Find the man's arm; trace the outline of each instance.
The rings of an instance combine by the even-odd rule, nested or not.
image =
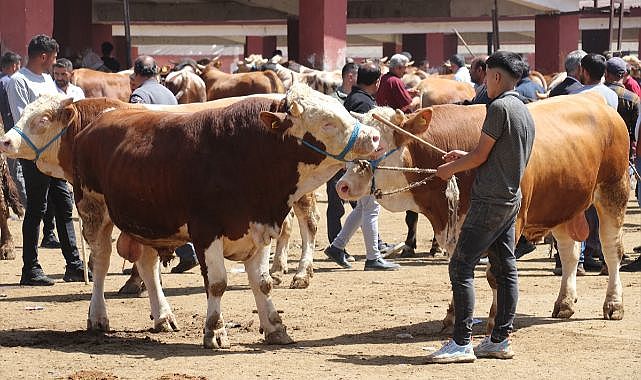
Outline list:
[[[413,110],[412,100],[413,100],[409,93],[405,88],[403,83],[400,79],[392,81],[392,85],[393,93],[398,95],[397,102],[397,106],[392,108],[397,108],[401,109],[401,111],[405,112],[409,112]]]
[[[26,83],[23,79],[19,78],[13,78],[9,83],[7,87],[7,95],[13,118],[15,124],[17,123],[21,116],[27,104],[29,104],[29,93],[27,88]]]
[[[440,165],[437,169],[436,175],[442,179],[446,180],[456,173],[476,168],[485,162],[495,143],[495,140],[484,132],[482,132],[477,147],[470,153],[458,150],[451,151],[444,155],[443,158],[447,163]]]

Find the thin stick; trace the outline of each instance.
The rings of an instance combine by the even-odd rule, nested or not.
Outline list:
[[[78,219],[79,227],[80,231],[81,249],[83,264],[84,279],[85,285],[89,285],[88,270],[88,262],[86,254],[84,237],[82,231],[82,220],[79,216]]]
[[[476,58],[476,56],[463,38],[458,31],[454,28],[451,29],[456,33],[456,34],[460,40],[464,45],[467,49],[470,54],[471,54],[473,58]]]
[[[373,118],[383,123],[387,126],[406,136],[414,139],[424,144],[442,154],[447,154],[447,152],[437,147],[417,136],[411,133],[404,130],[378,114],[374,113]]]

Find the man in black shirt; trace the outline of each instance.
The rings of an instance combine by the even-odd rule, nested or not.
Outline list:
[[[371,63],[367,63],[358,68],[357,82],[348,95],[345,100],[344,105],[347,110],[365,114],[376,106],[375,96],[377,91],[380,78],[380,69],[375,65]]]
[[[579,69],[582,58],[588,54],[582,50],[576,50],[571,52],[566,56],[565,63],[565,69],[568,77],[562,82],[551,90],[549,94],[549,97],[574,93],[582,88],[583,86],[579,80]]]

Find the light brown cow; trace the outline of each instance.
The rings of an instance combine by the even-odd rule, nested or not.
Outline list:
[[[211,65],[206,65],[201,76],[205,83],[207,92],[207,100],[212,100],[230,97],[256,94],[271,93],[284,93],[285,90],[281,81],[275,73],[270,71],[233,74],[224,73]]]
[[[104,296],[104,281],[109,265],[112,229],[115,224],[122,232],[117,244],[130,246],[125,251],[136,261],[149,291],[152,317],[156,328],[175,327],[175,318],[154,273],[158,270],[157,249],[166,249],[193,241],[203,274],[208,303],[203,342],[206,348],[222,348],[230,346],[219,304],[227,283],[224,259],[243,261],[256,302],[261,330],[268,344],[284,344],[292,342],[270,296],[273,282],[268,272],[269,249],[294,201],[321,185],[342,167],[342,163],[312,150],[300,143],[302,139],[333,154],[351,146],[347,159],[368,156],[378,149],[379,134],[371,127],[360,124],[334,99],[317,93],[305,86],[296,85],[288,92],[286,101],[252,98],[223,109],[201,111],[196,113],[174,113],[132,109],[118,109],[106,112],[89,126],[80,131],[77,123],[82,117],[69,108],[69,100],[58,96],[46,96],[37,108],[35,102],[27,106],[17,126],[37,146],[43,146],[50,140],[61,147],[57,152],[45,151],[37,162],[38,168],[48,174],[57,174],[52,169],[64,167],[71,168],[77,209],[84,222],[83,235],[88,239],[94,257],[94,285],[87,323],[89,330],[109,330],[109,323]],[[0,140],[0,147],[14,157],[35,158],[35,153],[23,143],[21,135],[12,130]],[[194,177],[200,179],[198,186],[181,186]],[[46,108],[60,111],[42,113],[42,105]],[[354,144],[348,144],[353,133],[357,134]],[[72,123],[60,122],[68,119],[70,113]],[[186,144],[176,144],[177,138]]]
[[[111,98],[127,102],[131,94],[130,81],[129,76],[118,73],[107,73],[84,68],[73,70],[71,82],[83,89],[86,98],[103,97]]]
[[[531,156],[521,183],[522,205],[517,221],[517,236],[524,234],[528,239],[536,241],[551,230],[557,240],[563,268],[560,292],[554,305],[553,317],[568,318],[573,315],[576,299],[576,271],[579,255],[576,242],[587,238],[587,224],[583,213],[593,202],[599,214],[601,238],[605,260],[609,269],[609,279],[603,310],[604,319],[621,319],[623,315],[622,290],[618,267],[623,254],[622,235],[623,221],[630,187],[627,165],[629,143],[625,123],[597,92],[577,95],[561,96],[527,105],[536,124],[536,135]],[[405,128],[446,151],[457,149],[471,152],[477,145],[486,110],[484,106],[460,106],[446,105],[422,110],[405,123]],[[410,191],[383,197],[379,204],[391,211],[403,211],[410,209],[424,214],[431,222],[438,240],[449,252],[453,252],[456,241],[444,241],[449,220],[448,204],[445,195],[445,182],[434,179]],[[383,161],[382,165],[429,168],[434,168],[443,163],[442,154],[413,141]],[[370,191],[371,171],[353,167],[337,184],[338,194],[345,199],[357,199]],[[377,170],[375,174],[377,186],[384,190],[396,189],[422,179],[425,175]],[[459,231],[469,205],[474,172],[468,171],[457,174],[461,197],[457,224],[454,228]],[[383,148],[391,149],[407,142],[407,138],[394,134],[383,127],[381,141]],[[404,116],[389,109],[371,111],[382,113],[399,124]],[[492,329],[496,297],[495,290],[488,331]],[[451,324],[454,316],[449,313],[445,324]],[[363,121],[371,121],[371,113]]]
[[[427,107],[442,104],[448,104],[462,102],[466,100],[470,100],[475,96],[475,92],[472,86],[467,83],[460,82],[435,76],[430,76],[423,80],[422,80],[416,88],[422,96],[422,107]]]

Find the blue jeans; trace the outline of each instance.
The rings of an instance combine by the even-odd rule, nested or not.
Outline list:
[[[23,239],[23,265],[22,274],[28,276],[42,268],[38,262],[38,242],[40,225],[47,206],[47,197],[51,196],[56,225],[62,250],[67,267],[73,269],[82,268],[82,264],[77,247],[74,227],[72,219],[73,202],[69,191],[67,182],[61,179],[48,176],[39,171],[33,161],[24,160],[20,159],[26,187],[27,203],[22,227]]]
[[[197,260],[196,255],[193,244],[189,242],[184,245],[177,248],[175,250],[176,255],[180,258],[180,261],[188,260],[189,261],[195,261]]]
[[[597,260],[602,256],[602,249],[600,240],[599,235],[599,221],[597,212],[595,207],[592,204],[585,212],[585,216],[588,224],[589,230],[589,234],[585,242],[581,243],[581,257],[580,262],[583,262],[584,257],[586,253],[594,259]]]
[[[22,205],[26,207],[27,201],[27,197],[25,187],[23,174],[19,159],[12,159],[6,158],[9,171],[16,186]]]
[[[328,240],[331,244],[342,229],[341,220],[345,212],[344,207],[344,202],[338,195],[336,191],[336,184],[345,172],[345,170],[340,170],[326,183],[327,200],[328,201],[326,214],[327,220],[327,226]],[[349,202],[353,209],[356,207],[356,202]]]
[[[470,343],[472,330],[475,299],[474,282],[474,270],[483,254],[487,251],[491,267],[491,271],[496,278],[497,286],[497,311],[494,328],[492,332],[492,339],[497,342],[506,339],[512,330],[518,298],[518,276],[514,252],[515,244],[515,222],[520,206],[520,201],[513,205],[492,204],[473,200],[461,230],[457,244],[449,264],[449,272],[453,293],[453,300],[455,311],[455,321],[453,338],[458,345],[466,345]]]

